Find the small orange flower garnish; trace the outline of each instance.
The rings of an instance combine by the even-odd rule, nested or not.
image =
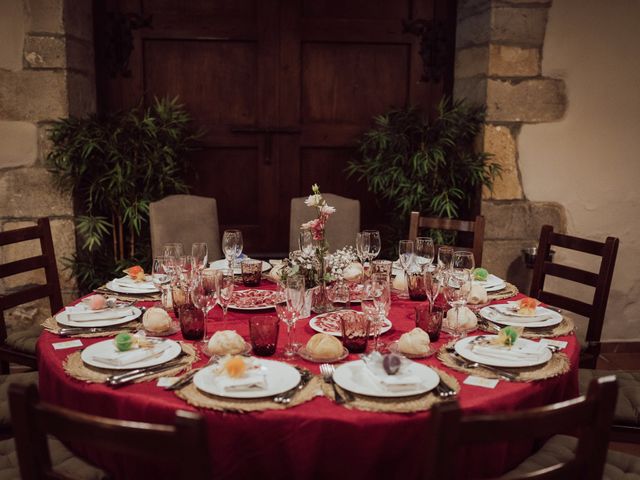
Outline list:
[[[142,267],[137,265],[123,270],[129,277],[136,281],[144,281],[145,279],[145,273]]]
[[[246,364],[244,360],[241,356],[234,356],[227,361],[224,367],[226,372],[229,377],[233,378],[237,378],[242,377],[245,373],[247,368]]]
[[[537,307],[540,303],[537,299],[527,297],[520,300],[519,303],[519,307],[518,312],[522,314],[534,315]]]

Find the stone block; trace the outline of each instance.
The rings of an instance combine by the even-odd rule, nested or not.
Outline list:
[[[72,36],[83,39],[89,42],[93,43],[93,25],[92,2],[87,0],[63,0],[65,4],[64,7],[64,21],[65,33]]]
[[[31,68],[35,69],[42,68],[66,68],[66,51],[65,40],[63,37],[37,36],[27,35],[24,47],[24,56],[26,64]]]
[[[524,196],[520,180],[517,162],[517,147],[516,142],[510,131],[507,127],[503,126],[486,125],[484,129],[483,140],[484,151],[494,154],[490,161],[496,163],[502,167],[502,171],[501,176],[495,179],[492,191],[485,189],[483,196],[486,198],[491,198],[495,200],[507,200],[520,199]]]
[[[63,6],[64,0],[28,0],[24,3],[29,6],[27,12],[29,19],[29,31],[41,33],[64,33],[63,18]],[[77,4],[85,3],[85,0],[80,0]]]
[[[482,212],[486,219],[485,240],[529,240],[533,242],[531,246],[536,244],[540,234],[541,227],[546,224],[551,224],[559,232],[566,232],[566,216],[564,208],[560,204],[553,202],[506,201],[482,201]]]
[[[543,43],[547,20],[548,10],[544,4],[539,7],[534,8],[510,7],[495,7],[492,9],[491,42],[496,43],[505,43],[541,47]]]
[[[488,269],[492,273],[504,279],[518,287],[521,292],[528,294],[530,286],[532,274],[532,270],[527,268],[522,257],[521,250],[532,245],[531,241],[527,240],[488,240],[484,242],[483,259],[483,267]]]
[[[35,167],[33,168],[21,168],[0,172],[0,217],[31,218],[73,215],[73,211],[71,198],[67,194],[63,194],[52,184],[52,175],[43,168]]]
[[[508,77],[527,76],[536,76],[540,74],[540,50],[536,48],[524,48],[512,46],[500,45],[490,45],[489,49],[488,68],[488,76],[504,76]]]
[[[68,116],[66,81],[64,71],[36,70],[25,70],[18,72],[12,72],[0,71],[0,118],[11,120],[40,121]]]
[[[37,127],[35,124],[27,122],[5,121],[0,121],[0,169],[12,167],[29,166],[34,164],[37,159],[38,151],[38,142]]]
[[[480,77],[472,77],[470,78],[456,78],[454,82],[454,88],[453,95],[454,99],[466,99],[472,103],[481,104],[485,104],[487,99],[487,79]]]
[[[94,57],[94,51],[92,43],[91,43],[73,38],[67,38],[66,45],[66,60],[68,68],[84,73],[90,76],[94,74],[95,70]]]
[[[488,9],[464,18],[459,18],[456,30],[456,48],[459,49],[480,45],[487,44],[491,41],[492,21],[492,11]]]
[[[492,4],[492,0],[458,0],[457,13],[458,21],[474,15],[476,15],[491,8]]]
[[[75,251],[75,231],[73,219],[51,219],[51,228],[61,289],[72,290],[76,288],[75,279],[71,277],[70,271],[64,266],[64,259],[72,256]],[[9,262],[41,254],[41,249],[38,240],[27,241],[3,247],[2,256],[2,262]],[[26,285],[41,283],[45,282],[44,270],[37,270],[5,278],[4,289],[16,289]],[[3,232],[34,225],[35,221],[6,221],[2,226]]]
[[[67,77],[68,79],[69,105],[69,116],[83,117],[96,111],[96,98],[95,81],[93,77],[81,73],[69,72]]]
[[[22,69],[22,55],[25,31],[25,14],[23,4],[23,0],[3,0],[0,4],[0,69],[14,71]]]
[[[39,123],[38,126],[38,165],[43,166],[46,164],[46,159],[49,154],[53,148],[53,142],[49,138],[48,130],[51,128],[51,123]]]
[[[486,76],[489,68],[489,48],[486,44],[485,46],[472,47],[456,50],[455,67],[455,77],[457,78],[470,77],[484,75]]]
[[[565,84],[561,79],[541,78],[516,81],[508,81],[492,79],[487,80],[487,122],[523,122],[527,123],[548,122],[558,120],[562,118],[566,109],[566,101]]]

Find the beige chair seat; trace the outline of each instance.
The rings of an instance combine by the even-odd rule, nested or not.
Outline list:
[[[52,464],[55,470],[60,473],[71,478],[82,480],[99,480],[108,479],[109,475],[105,472],[89,464],[75,456],[60,442],[53,438],[49,438],[49,446]],[[17,456],[13,439],[0,441],[0,480],[13,480],[21,478],[19,468]]]
[[[640,427],[640,371],[607,371],[601,370],[579,369],[579,377],[580,393],[585,393],[591,380],[597,378],[612,374],[616,375],[619,384],[618,397],[614,417],[614,424],[627,426]]]
[[[15,383],[23,385],[33,384],[38,385],[38,372],[27,372],[23,373],[17,373],[6,375],[0,375],[0,430],[5,431],[10,429],[10,414],[8,398],[8,388],[10,384]]]
[[[43,329],[41,325],[34,325],[34,326],[24,329],[17,330],[8,335],[5,341],[7,345],[16,350],[33,354],[35,355],[36,351],[36,343]]]
[[[577,438],[565,435],[556,435],[546,442],[540,450],[528,458],[517,467],[501,478],[506,479],[516,478],[543,468],[566,462],[573,458],[577,442]],[[615,451],[609,450],[603,476],[603,480],[640,480],[640,458],[630,455]]]

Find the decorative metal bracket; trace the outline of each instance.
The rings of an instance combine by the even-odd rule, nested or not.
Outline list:
[[[411,21],[403,20],[403,32],[412,34],[420,37],[420,48],[419,53],[423,61],[423,72],[420,80],[427,82],[438,82],[442,79],[447,67],[448,48],[446,30],[443,22],[416,19]]]
[[[141,28],[152,28],[151,22],[153,16],[143,17],[137,14],[117,12],[106,12],[106,21],[103,28],[104,44],[102,59],[106,64],[106,70],[110,77],[114,78],[118,75],[125,77],[131,77],[131,72],[129,68],[129,62],[130,56],[134,48],[132,31]]]

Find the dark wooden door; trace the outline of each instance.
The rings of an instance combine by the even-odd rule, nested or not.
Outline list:
[[[372,117],[394,107],[415,104],[429,106],[437,102],[446,88],[445,82],[421,82],[423,64],[419,52],[419,37],[403,32],[403,20],[436,18],[453,23],[451,3],[446,0],[230,0],[177,2],[170,0],[116,0],[108,7],[150,18],[152,27],[133,30],[134,47],[130,61],[131,76],[103,80],[99,85],[109,110],[127,107],[143,97],[147,103],[155,96],[179,96],[194,118],[195,123],[206,130],[202,148],[189,158],[197,174],[193,181],[192,193],[217,197],[221,228],[241,228],[247,253],[281,254],[288,249],[289,210],[290,198],[308,194],[313,183],[318,183],[323,191],[361,199],[364,225],[375,223],[376,211],[364,185],[346,177],[344,167],[354,155],[358,137],[370,126]]]

